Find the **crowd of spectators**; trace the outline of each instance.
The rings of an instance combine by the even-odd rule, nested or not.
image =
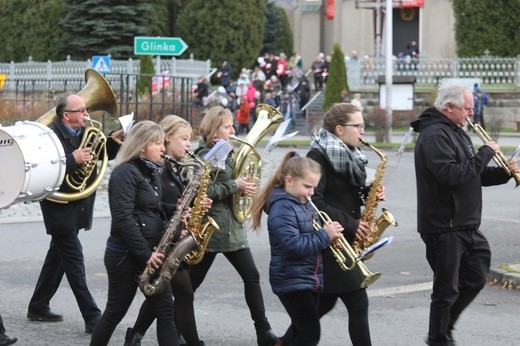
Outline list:
[[[228,61],[223,61],[217,71],[218,85],[216,92],[212,93],[210,84],[205,76],[200,76],[197,83],[194,87],[194,101],[197,106],[204,108],[219,104],[231,110],[234,114],[236,127],[238,134],[246,134],[256,120],[255,106],[261,103],[266,103],[274,107],[283,114],[286,119],[292,119],[290,128],[294,127],[294,120],[302,107],[309,101],[311,91],[309,83],[302,69],[302,59],[296,52],[288,59],[287,55],[283,52],[278,55],[267,53],[257,59],[252,68],[242,68],[236,80],[232,79],[233,69]]]

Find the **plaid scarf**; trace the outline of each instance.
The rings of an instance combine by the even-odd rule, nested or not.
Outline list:
[[[359,147],[350,148],[335,135],[321,128],[318,132],[311,136],[311,147],[319,150],[327,156],[334,169],[338,173],[343,173],[347,175],[352,185],[363,187],[365,186],[366,176],[365,166],[367,165],[368,161],[363,151]]]

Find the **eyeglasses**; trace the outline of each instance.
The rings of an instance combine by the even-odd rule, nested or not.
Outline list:
[[[82,108],[74,110],[64,110],[64,112],[73,113],[88,113],[89,111],[89,107],[85,107],[87,108]]]
[[[365,124],[344,124],[340,126],[347,126],[356,127],[358,130],[359,131],[363,130],[365,128]]]

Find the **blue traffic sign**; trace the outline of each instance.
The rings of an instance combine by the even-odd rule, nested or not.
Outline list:
[[[92,67],[100,73],[110,73],[111,59],[112,58],[108,55],[104,56],[98,56],[96,55],[92,57]]]

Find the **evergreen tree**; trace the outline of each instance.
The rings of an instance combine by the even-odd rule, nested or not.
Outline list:
[[[456,24],[455,27],[457,46],[457,53],[459,57],[481,56],[487,50],[491,56],[506,56],[515,57],[520,54],[520,33],[518,30],[518,17],[520,13],[520,2],[516,1],[501,0],[493,1],[492,6],[488,0],[453,0],[453,6]]]
[[[265,31],[263,41],[264,46],[260,52],[260,56],[267,52],[278,54],[281,52],[285,52],[289,57],[293,51],[293,41],[292,32],[287,15],[284,9],[278,6],[273,2],[269,2],[266,7],[266,18]]]
[[[148,93],[150,91],[151,83],[151,78],[155,73],[155,69],[153,61],[152,56],[148,55],[141,55],[140,58],[140,76],[138,82],[138,92],[140,95]]]
[[[97,54],[104,55],[110,54],[113,58],[118,59],[128,58],[133,55],[134,36],[148,36],[152,30],[153,25],[152,4],[146,0],[135,0],[131,2],[124,0],[65,0],[67,7],[67,13],[61,22],[64,30],[63,44],[60,48],[61,52],[69,54],[75,59],[88,59]]]
[[[333,52],[329,68],[325,92],[325,98],[323,106],[324,111],[328,111],[333,103],[342,102],[341,91],[344,90],[349,90],[347,80],[347,75],[344,54],[339,44],[335,44],[333,47]]]
[[[205,0],[191,0],[183,8],[177,19],[178,36],[183,38],[190,48],[183,55],[193,54],[195,59],[202,60],[210,59],[214,65],[224,60],[228,61],[233,69],[233,78],[236,78],[242,67],[250,67],[252,62],[255,61],[262,46],[265,18],[265,0],[252,0],[248,1],[238,0],[228,0],[220,2],[209,2]]]
[[[62,18],[65,12],[65,6],[62,0],[0,0],[0,16],[3,20],[0,21],[0,40],[1,44],[0,55],[0,61],[13,62],[27,61],[30,56],[35,61],[60,60],[64,60],[66,56],[59,53],[58,48],[61,38],[63,30],[59,24],[59,18]]]

